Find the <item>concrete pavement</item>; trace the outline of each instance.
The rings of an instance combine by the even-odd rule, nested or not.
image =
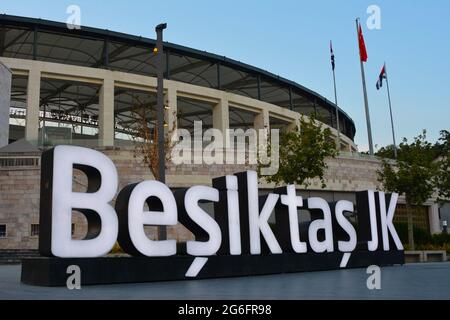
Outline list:
[[[154,283],[133,284],[98,286],[86,286],[79,290],[71,291],[66,288],[49,288],[28,286],[20,283],[20,266],[0,266],[0,299],[89,299],[147,299],[204,300],[253,299],[257,300],[272,299],[450,299],[450,263],[431,263],[427,264],[411,264],[403,266],[387,267],[381,269],[381,290],[368,290],[366,284],[368,276],[365,269],[340,270],[334,271],[301,273],[239,278],[218,279]]]

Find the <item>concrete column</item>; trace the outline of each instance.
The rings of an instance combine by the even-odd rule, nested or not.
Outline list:
[[[430,206],[429,207],[429,215],[430,233],[432,234],[442,233],[441,226],[439,216],[439,207],[437,203],[435,203]]]
[[[173,132],[177,127],[177,92],[176,88],[170,87],[169,87],[166,94],[165,108],[166,106],[165,115],[165,121],[167,125],[166,130],[166,132]]]
[[[268,142],[270,130],[270,118],[268,110],[264,109],[260,111],[260,113],[255,116],[254,121],[254,128],[257,132],[258,142],[257,148],[255,151],[259,154],[256,154],[260,157],[259,160],[265,165],[270,165],[270,160],[267,151],[266,147],[268,146],[269,140]],[[265,171],[269,169],[263,167],[262,174],[266,174]],[[263,129],[263,132],[259,131]]]
[[[270,119],[268,110],[264,109],[257,115],[255,116],[254,121],[254,129],[258,130],[261,129],[265,129],[270,130]]]
[[[222,131],[223,134],[225,134],[225,130],[230,128],[229,127],[229,104],[227,99],[221,99],[217,105],[213,107],[213,127]]]
[[[25,139],[32,143],[38,143],[39,125],[40,98],[40,90],[41,74],[40,70],[30,69],[28,77],[27,94],[26,126],[25,129]]]
[[[220,130],[222,134],[224,147],[228,148],[230,144],[230,137],[227,133],[227,130],[230,129],[229,116],[229,102],[227,99],[221,98],[219,102],[214,106],[213,111],[213,128]],[[225,156],[228,157],[228,155]]]
[[[114,124],[115,121],[114,116],[114,80],[111,78],[106,78],[100,91],[99,100],[99,146],[114,146],[115,131]]]
[[[0,148],[9,144],[9,120],[10,106],[11,88],[12,74],[10,69],[0,62],[0,115]]]
[[[298,119],[293,121],[288,125],[287,130],[288,132],[293,131],[295,130],[300,131],[300,119],[299,121]]]

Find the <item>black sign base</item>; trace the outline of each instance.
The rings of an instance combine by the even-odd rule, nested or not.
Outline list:
[[[65,286],[69,276],[67,272],[68,266],[77,265],[81,271],[81,285],[93,285],[168,281],[247,276],[302,272],[311,271],[339,270],[344,253],[336,252],[321,254],[310,253],[304,254],[294,254],[288,253],[273,255],[211,256],[196,277],[186,277],[187,272],[196,257],[189,256],[178,256],[157,258],[139,257],[111,257],[80,259],[40,258],[23,259],[21,281],[26,284],[38,286],[46,286],[50,287]],[[363,251],[357,251],[352,253],[346,268],[360,268],[372,265],[385,266],[400,264],[404,264],[404,251],[392,251],[388,252],[380,251],[373,252]]]

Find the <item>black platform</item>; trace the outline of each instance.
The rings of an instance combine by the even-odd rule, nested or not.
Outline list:
[[[21,281],[26,284],[40,286],[66,286],[66,281],[69,276],[66,272],[69,266],[76,265],[81,268],[81,285],[109,284],[155,282],[159,281],[186,280],[259,275],[331,270],[340,269],[343,253],[337,252],[321,254],[310,253],[304,254],[295,254],[287,253],[274,255],[211,256],[196,278],[187,278],[185,275],[195,258],[191,256],[178,256],[158,258],[136,257],[110,257],[83,259],[37,258],[25,259],[22,263]],[[397,264],[404,264],[404,251],[392,251],[388,252],[380,251],[373,252],[363,251],[357,251],[352,253],[346,268],[362,268],[372,265],[385,266]]]

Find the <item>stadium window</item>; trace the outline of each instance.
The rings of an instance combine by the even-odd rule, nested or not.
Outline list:
[[[213,114],[214,104],[195,99],[188,98],[182,97],[178,97],[177,102],[177,113],[178,128],[182,129],[186,129],[193,134],[195,128],[194,124],[197,120],[202,122],[202,132],[203,132],[213,127]]]
[[[69,64],[90,67],[102,67],[104,59],[103,55],[104,41],[105,40],[86,37],[74,36],[59,32],[45,31],[39,31],[37,37],[37,60],[42,61]],[[27,46],[31,49],[31,45]]]
[[[156,64],[156,56],[153,52],[153,47],[133,45],[123,42],[119,42],[111,41],[109,44],[109,49],[108,68],[111,70],[139,74],[153,77],[157,75]],[[164,61],[166,59],[164,54]]]
[[[1,224],[0,227],[0,238],[6,238],[7,233],[7,229],[5,224]]]
[[[169,66],[168,72],[171,80],[175,80],[178,81],[211,88],[217,88],[219,83],[218,74],[218,69],[217,64],[211,61],[198,59],[185,55],[178,54],[170,51]]]
[[[72,224],[71,227],[71,235],[73,236],[75,233],[75,224]]]
[[[1,37],[4,37],[3,43],[8,43],[10,44],[2,49],[2,56],[6,57],[10,57],[20,59],[33,59],[33,30],[26,28],[22,28],[14,26],[4,26],[2,32],[5,34]]]
[[[249,97],[249,98],[258,99],[258,83],[257,76],[240,70],[223,65],[221,65],[220,72],[220,78],[221,90]]]
[[[39,224],[31,224],[31,236],[34,237],[39,236]]]
[[[260,91],[261,89],[261,100],[281,107],[291,109],[291,98],[290,93],[288,88],[275,82],[261,78]]]
[[[315,114],[315,112],[314,101],[312,101],[301,94],[297,89],[293,89],[292,92],[292,96],[293,110],[303,115],[310,116]]]

